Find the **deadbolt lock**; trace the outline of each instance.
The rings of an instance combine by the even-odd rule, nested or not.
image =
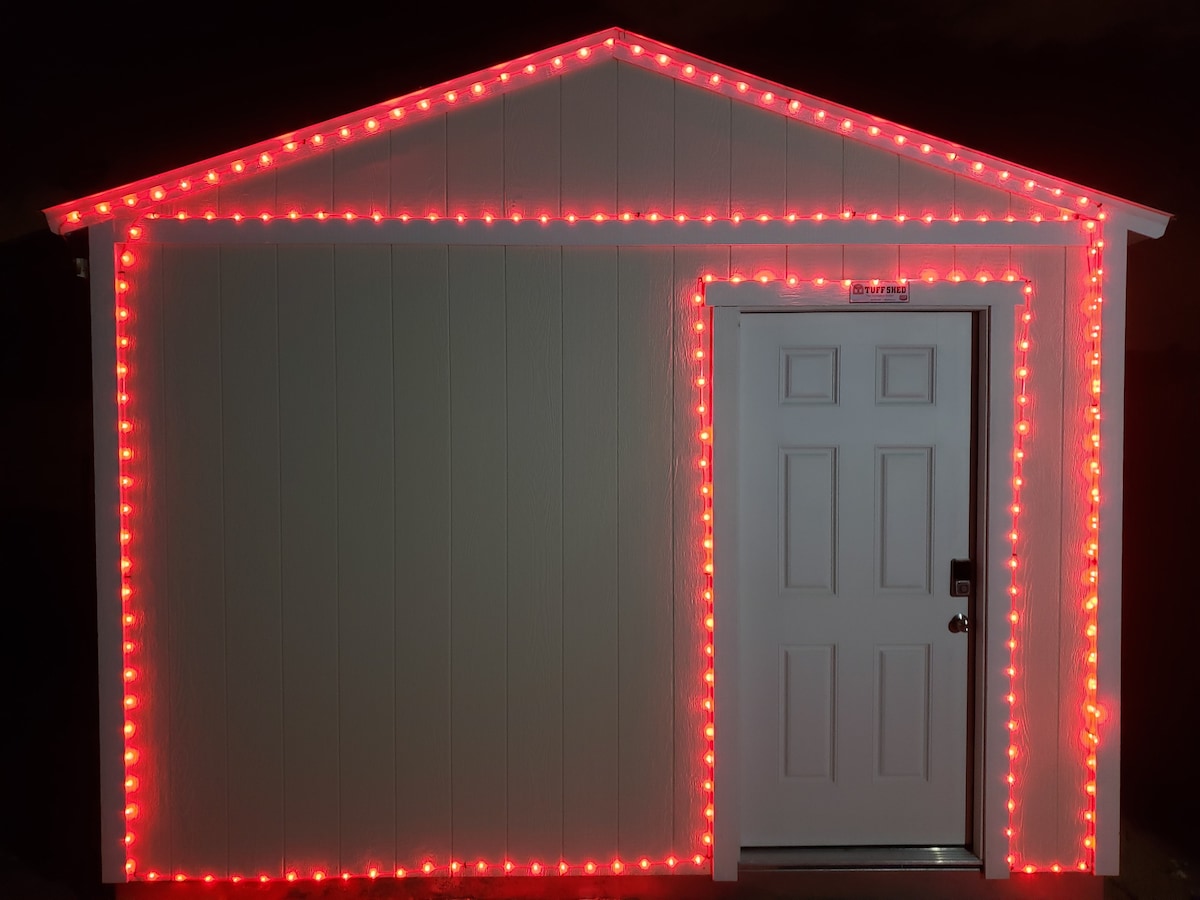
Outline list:
[[[951,561],[950,596],[955,597],[967,597],[971,594],[973,578],[973,565],[970,559],[956,559]]]

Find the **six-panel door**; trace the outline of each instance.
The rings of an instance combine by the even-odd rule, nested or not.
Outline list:
[[[844,312],[742,314],[740,320],[739,594],[741,650],[742,846],[961,845],[967,842],[968,637],[947,628],[953,615],[968,612],[968,598],[950,596],[950,564],[971,555],[972,322],[970,313]]]

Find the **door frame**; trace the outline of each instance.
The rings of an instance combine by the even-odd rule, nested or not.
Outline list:
[[[1011,605],[1008,600],[1014,436],[1018,420],[1014,376],[1018,311],[1025,305],[1025,285],[1021,282],[912,284],[909,304],[849,304],[847,290],[840,285],[820,286],[747,281],[708,283],[704,300],[713,313],[712,377],[714,661],[714,816],[713,879],[736,880],[741,847],[738,614],[739,503],[738,496],[740,318],[743,313],[801,311],[949,311],[973,313],[978,324],[974,367],[977,379],[975,518],[977,534],[976,586],[973,610],[974,689],[967,702],[974,723],[971,796],[972,850],[980,859],[987,878],[1008,878],[1009,712],[1007,705]]]

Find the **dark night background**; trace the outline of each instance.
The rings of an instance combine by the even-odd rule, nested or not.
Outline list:
[[[1200,4],[1190,0],[846,0],[595,0],[591,3],[538,1],[471,6],[388,4],[324,4],[314,19],[299,6],[245,3],[191,4],[179,11],[133,4],[46,5],[7,13],[0,57],[0,173],[0,297],[7,338],[0,359],[6,402],[2,499],[4,602],[0,680],[8,697],[0,765],[0,897],[108,897],[99,883],[98,774],[88,286],[75,275],[74,258],[87,255],[83,233],[65,240],[48,232],[40,208],[201,159],[615,24],[840,103],[1175,214],[1164,238],[1133,245],[1129,258],[1125,499],[1122,801],[1127,851],[1115,897],[1194,897],[1200,895],[1195,757],[1197,589],[1192,567],[1197,554],[1196,398],[1200,395],[1200,302],[1195,269],[1200,257],[1200,94],[1193,82],[1200,55]]]

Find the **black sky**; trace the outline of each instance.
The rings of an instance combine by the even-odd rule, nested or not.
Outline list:
[[[1165,238],[1131,247],[1129,277],[1125,593],[1125,807],[1183,840],[1198,836],[1185,809],[1200,802],[1195,782],[1177,779],[1179,753],[1191,754],[1191,710],[1179,711],[1178,700],[1198,695],[1190,642],[1199,624],[1192,571],[1199,494],[1190,445],[1200,384],[1200,295],[1187,284],[1200,258],[1200,92],[1192,85],[1200,52],[1200,4],[1192,0],[849,0],[561,0],[554,2],[323,4],[314,18],[287,4],[221,1],[209,4],[43,4],[7,12],[0,54],[0,291],[13,340],[2,357],[10,397],[2,501],[5,571],[13,574],[8,628],[25,652],[4,655],[4,684],[33,686],[18,697],[10,720],[26,724],[39,738],[5,745],[3,795],[28,814],[0,827],[0,898],[6,895],[5,861],[87,891],[99,868],[95,822],[95,647],[90,495],[90,403],[86,287],[74,277],[71,257],[85,251],[48,234],[40,208],[211,156],[615,24],[749,72],[1176,215]]]

